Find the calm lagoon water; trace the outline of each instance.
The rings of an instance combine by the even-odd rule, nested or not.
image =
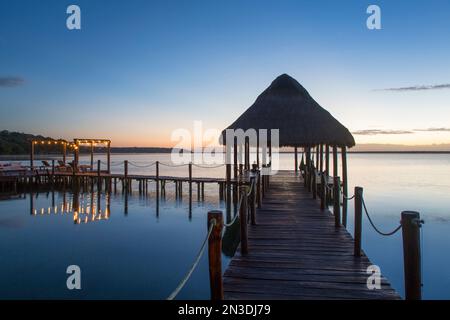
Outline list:
[[[186,188],[182,199],[174,199],[173,184],[167,184],[166,198],[159,201],[158,211],[152,182],[149,197],[139,196],[137,191],[127,198],[128,207],[125,211],[125,199],[121,192],[109,195],[86,192],[79,195],[81,207],[86,211],[96,210],[101,219],[85,220],[85,214],[75,217],[70,210],[74,195],[69,190],[52,192],[44,191],[29,193],[18,199],[0,201],[0,298],[127,299],[165,299],[177,285],[189,268],[206,234],[206,212],[211,209],[225,209],[225,204],[219,201],[217,184],[205,185],[206,200],[198,203],[195,184],[191,212]],[[450,299],[450,155],[410,154],[349,154],[349,194],[355,185],[364,187],[364,196],[369,212],[380,229],[389,231],[399,224],[401,210],[418,210],[425,221],[423,228],[423,259],[424,297],[428,299]],[[401,232],[387,238],[376,234],[364,217],[363,226],[363,249],[398,291],[403,295],[403,264]],[[196,299],[209,299],[207,259],[206,254],[188,283],[177,298]],[[113,155],[113,171],[122,172],[121,162],[126,159],[130,161],[130,173],[154,173],[154,167],[141,167],[153,161],[170,162],[170,155],[165,154]],[[67,290],[66,285],[66,267],[73,264],[80,266],[82,275],[82,290]],[[193,176],[224,177],[224,168],[203,169],[193,167]],[[160,167],[160,175],[187,175],[187,168]],[[280,169],[293,169],[293,154],[281,154]],[[227,252],[223,254],[223,265],[227,265],[232,245],[226,242]],[[353,230],[353,202],[349,206],[349,231]]]

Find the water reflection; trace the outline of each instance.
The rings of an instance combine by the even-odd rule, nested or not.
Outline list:
[[[78,225],[101,221],[109,220],[111,216],[111,204],[114,199],[117,202],[123,202],[123,213],[126,217],[129,212],[129,201],[135,202],[138,199],[148,204],[147,200],[154,198],[156,218],[159,218],[160,210],[160,203],[166,207],[172,207],[176,208],[187,209],[187,217],[190,222],[193,218],[193,198],[192,185],[189,186],[189,196],[187,208],[180,193],[174,197],[174,201],[168,203],[166,199],[166,192],[165,188],[160,188],[160,184],[155,184],[155,193],[141,194],[137,197],[133,190],[119,194],[110,191],[100,192],[101,188],[97,188],[92,185],[89,192],[84,192],[85,188],[75,187],[72,191],[51,189],[47,191],[37,190],[30,190],[29,195],[29,211],[31,215],[36,217],[54,215],[72,215],[73,224]],[[223,237],[223,243],[222,250],[224,255],[228,257],[233,257],[239,243],[239,220],[235,223],[225,229]],[[49,205],[37,206],[34,204],[43,196],[48,199]],[[231,221],[238,212],[227,213],[226,222]],[[200,208],[204,205],[203,198],[199,195],[197,201]],[[221,199],[219,206],[226,206],[225,199]],[[204,210],[206,219],[206,214],[207,210]]]

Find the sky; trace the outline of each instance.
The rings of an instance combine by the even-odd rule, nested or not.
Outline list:
[[[194,121],[202,121],[203,128],[222,129],[234,121],[278,75],[286,73],[297,79],[309,92],[313,98],[354,133],[357,144],[371,143],[417,145],[450,143],[450,4],[449,0],[409,1],[312,1],[258,0],[158,1],[130,0],[126,1],[80,0],[0,0],[0,130],[18,131],[68,139],[77,138],[110,138],[115,146],[172,146],[171,133],[181,127],[192,131]],[[70,30],[66,28],[67,6],[75,4],[81,8],[81,30]],[[367,6],[377,4],[381,10],[381,30],[369,30],[366,25]]]

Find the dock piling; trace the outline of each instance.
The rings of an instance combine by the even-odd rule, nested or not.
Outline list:
[[[361,256],[361,251],[362,217],[362,208],[363,192],[363,188],[361,187],[355,187],[354,192],[355,197],[354,200],[354,220],[355,218],[354,225],[354,256],[359,257]]]
[[[404,264],[404,272],[405,294],[406,300],[421,300],[422,297],[421,292],[422,281],[421,276],[421,265],[420,242],[420,227],[423,222],[420,218],[419,212],[411,211],[403,211],[401,214],[401,219],[403,242]]]
[[[208,248],[209,270],[211,300],[223,300],[223,289],[221,252],[222,248],[222,238],[223,218],[222,211],[217,210],[213,210],[208,212],[208,228],[210,228],[211,224],[214,223],[213,229],[211,234],[208,240]]]

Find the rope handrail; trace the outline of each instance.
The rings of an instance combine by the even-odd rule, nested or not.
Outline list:
[[[228,228],[228,227],[232,226],[239,217],[239,215],[240,214],[236,213],[233,219],[228,223],[224,223],[224,228]],[[238,210],[236,211],[239,211],[242,204],[242,199],[243,199],[242,197],[239,201],[239,203],[237,208]]]
[[[227,223],[224,223],[224,226],[225,228],[229,227],[234,224],[237,219],[238,219],[239,215],[240,214],[236,214],[231,222]],[[255,183],[255,179],[254,181],[253,179],[254,183],[252,183],[250,188],[248,192],[246,194],[247,197],[250,196],[253,190],[253,187]],[[237,208],[237,212],[238,210],[239,212],[242,205],[243,201],[243,197],[240,197]]]
[[[365,203],[364,198],[362,198],[362,204],[366,215],[371,225],[376,232],[383,236],[390,236],[394,234],[400,230],[402,226],[401,224],[392,231],[390,232],[383,232],[378,229],[374,224],[369,214]]]
[[[198,265],[201,258],[203,254],[209,239],[212,233],[212,231],[217,221],[213,220],[212,220],[208,230],[208,232],[196,257],[193,263],[188,271],[173,292],[168,296],[167,300],[173,300],[183,288],[187,282]]]
[[[190,165],[188,164],[176,164],[178,165],[174,164],[169,164],[167,163],[159,162],[159,166],[160,165],[168,167],[180,167]]]
[[[192,163],[193,166],[204,169],[211,169],[218,168],[226,165],[224,164],[220,164],[216,165],[208,166]]]
[[[343,199],[347,201],[349,201],[355,198],[355,195],[349,196],[351,197],[344,195],[343,194]]]
[[[142,165],[134,163],[134,162],[129,161],[128,163],[133,166],[135,167],[142,168],[150,167],[156,164],[156,162],[152,162],[149,164]]]

